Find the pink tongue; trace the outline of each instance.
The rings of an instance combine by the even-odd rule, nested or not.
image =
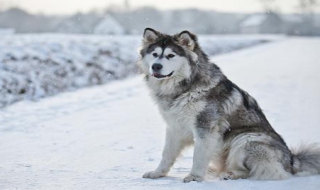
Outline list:
[[[163,76],[163,75],[156,73],[152,74],[155,76]]]

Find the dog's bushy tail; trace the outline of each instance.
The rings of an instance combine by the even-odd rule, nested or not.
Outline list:
[[[295,175],[300,176],[306,176],[320,174],[320,145],[316,143],[312,143],[314,144],[302,144],[297,148],[292,149],[293,161],[293,171]]]

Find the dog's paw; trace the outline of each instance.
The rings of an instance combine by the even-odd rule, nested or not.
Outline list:
[[[143,176],[143,178],[157,179],[158,178],[166,176],[162,173],[155,171],[149,171],[151,172],[146,172]]]
[[[234,174],[232,173],[234,172],[222,172],[219,176],[220,180],[231,180],[235,178]]]
[[[205,179],[202,178],[204,177],[194,176],[190,174],[186,176],[183,180],[184,183],[188,183],[192,181],[201,182]]]

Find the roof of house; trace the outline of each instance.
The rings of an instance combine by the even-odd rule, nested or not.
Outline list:
[[[98,24],[95,28],[94,31],[94,33],[99,34],[124,34],[125,32],[125,30],[123,26],[115,19],[110,15],[105,15],[105,16]]]
[[[257,26],[261,25],[265,20],[266,20],[267,16],[266,14],[257,14],[250,16],[241,23],[242,27]]]
[[[283,18],[281,19],[287,22],[294,23],[299,23],[303,22],[303,18],[302,20],[301,16],[297,15],[284,15],[280,18]]]

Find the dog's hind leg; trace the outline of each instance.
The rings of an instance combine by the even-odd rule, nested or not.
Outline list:
[[[281,163],[277,162],[272,162],[266,163],[268,162],[265,162],[261,163],[255,163],[253,167],[250,171],[250,175],[249,173],[250,178],[260,180],[280,180],[289,178],[291,175],[289,172],[285,171]]]
[[[230,171],[222,172],[219,176],[221,181],[222,180],[227,180],[240,179],[244,179],[248,178],[249,173],[248,172],[247,170],[233,170],[235,171]]]
[[[156,170],[148,172],[143,175],[143,178],[150,178],[154,179],[158,178],[163,177],[167,174],[174,163],[176,159],[184,148],[189,145],[192,144],[193,140],[191,132],[182,134],[180,132],[173,128],[168,127],[166,130],[166,135],[165,146],[163,151],[162,158]]]
[[[245,143],[237,142],[232,144],[231,143],[231,148],[228,152],[227,158],[224,164],[225,168],[223,172],[219,174],[220,180],[224,180],[243,179],[248,178],[249,174],[249,169],[246,167],[247,155],[245,147]]]
[[[254,134],[248,134],[242,136],[235,140],[231,144],[231,148],[228,154],[226,162],[226,171],[220,175],[220,178],[234,179],[241,178],[249,178],[261,180],[277,180],[289,178],[291,176],[290,169],[290,156],[284,152],[284,146],[280,144],[270,140],[270,138],[265,136],[261,136]],[[270,143],[274,143],[271,145]]]
[[[286,179],[290,177],[291,173],[284,168],[284,163],[290,162],[290,157],[285,155],[279,148],[270,146],[270,145],[263,142],[249,142],[246,147],[247,151],[246,167],[250,170],[249,177],[253,179],[266,180],[277,180]]]

